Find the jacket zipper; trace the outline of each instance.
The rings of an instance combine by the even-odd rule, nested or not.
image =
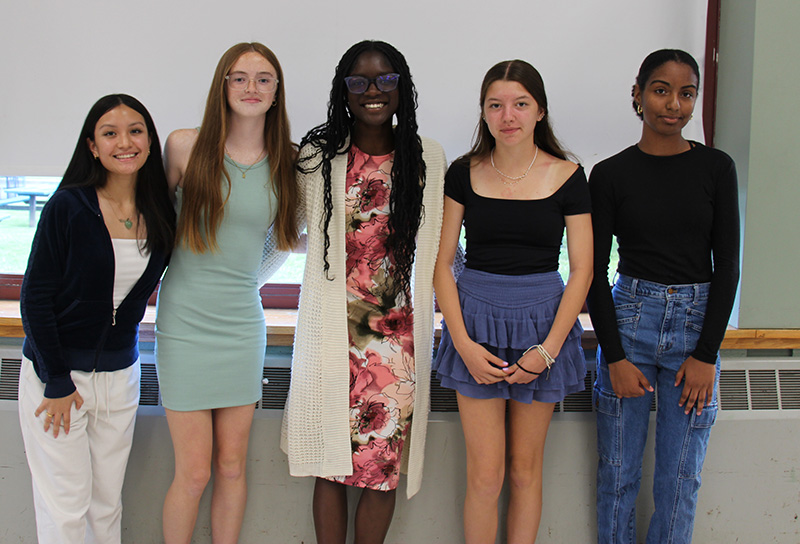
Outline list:
[[[104,330],[97,347],[95,354],[94,368],[96,369],[107,337],[110,329],[107,326]],[[113,243],[105,225],[102,213],[98,212],[97,216],[101,223],[102,227],[106,230],[107,238],[112,255],[114,256]],[[113,328],[116,324],[116,318],[117,308],[112,308],[111,325]],[[116,264],[115,260],[112,256],[112,278],[114,277]],[[112,280],[112,307],[113,307],[113,278]],[[98,210],[99,208],[99,201],[98,203]]]

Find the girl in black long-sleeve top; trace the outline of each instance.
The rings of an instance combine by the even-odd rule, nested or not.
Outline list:
[[[655,509],[647,536],[647,543],[690,542],[697,496],[710,429],[716,417],[719,351],[734,300],[739,274],[739,228],[737,183],[734,162],[725,153],[685,139],[681,130],[691,120],[699,85],[699,70],[692,56],[680,50],[659,50],[645,58],[633,89],[634,108],[644,123],[639,143],[596,165],[590,177],[593,214],[595,272],[588,304],[600,346],[595,397],[598,421],[598,539],[600,543],[635,542],[635,503],[641,476],[641,466],[654,387],[659,389],[654,486]],[[619,244],[618,278],[612,290],[607,282],[612,236],[616,236]]]

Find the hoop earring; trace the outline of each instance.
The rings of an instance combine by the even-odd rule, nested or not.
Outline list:
[[[689,120],[692,120],[693,118],[693,114],[691,114],[689,118]]]
[[[97,154],[93,154],[94,159],[97,160],[99,159],[99,155]]]
[[[271,105],[272,107],[276,106],[277,102],[277,99],[274,99]]]
[[[637,103],[637,105],[636,110],[637,114],[641,115],[643,114],[643,110],[641,106],[641,104]]]

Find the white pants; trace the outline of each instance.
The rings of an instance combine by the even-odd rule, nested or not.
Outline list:
[[[72,405],[70,431],[68,435],[61,431],[55,439],[51,427],[48,433],[43,432],[45,411],[38,418],[33,415],[43,399],[44,385],[36,374],[31,361],[23,357],[19,387],[19,416],[28,463],[31,470],[38,539],[40,544],[119,544],[121,539],[121,492],[133,437],[134,426],[139,397],[140,370],[138,361],[129,368],[112,372],[91,372],[71,371],[71,379],[85,402],[79,411]]]

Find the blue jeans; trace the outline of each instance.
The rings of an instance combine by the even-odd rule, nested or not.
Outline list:
[[[676,373],[695,348],[702,328],[710,284],[668,286],[620,275],[612,291],[619,331],[626,358],[640,370],[657,391],[655,472],[653,489],[655,510],[651,518],[646,542],[650,544],[687,543],[691,541],[700,477],[711,428],[716,418],[719,375],[719,357],[716,363],[716,377],[713,398],[698,417],[694,408],[688,416],[679,404],[683,383],[674,387]],[[597,489],[598,543],[603,544],[635,544],[635,507],[641,479],[642,458],[648,430],[653,393],[648,392],[643,397],[619,399],[614,395],[607,363],[598,348],[597,378],[594,389],[594,400],[597,411],[598,470]]]

